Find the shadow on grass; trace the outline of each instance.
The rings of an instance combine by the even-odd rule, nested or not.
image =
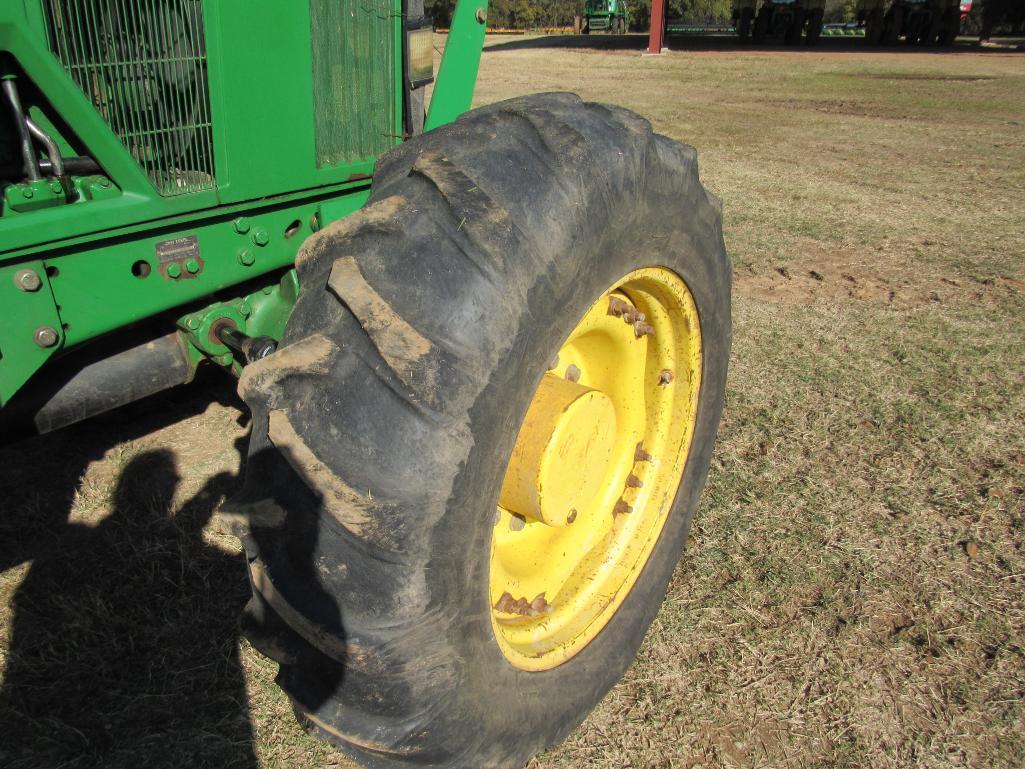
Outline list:
[[[131,409],[0,450],[0,573],[31,561],[13,600],[11,635],[0,693],[0,765],[13,769],[108,767],[217,767],[253,769],[257,766],[239,653],[238,616],[250,595],[243,556],[230,554],[204,543],[201,532],[221,499],[238,486],[238,475],[220,472],[172,516],[170,507],[188,459],[161,448],[131,457],[116,480],[110,513],[95,526],[68,521],[84,469],[116,445],[203,411],[211,393],[194,390],[148,398],[146,413]],[[237,404],[231,391],[219,386],[213,394]]]
[[[736,36],[728,34],[697,34],[677,35],[669,33],[664,44],[672,52],[708,52],[741,53],[776,52],[797,53],[883,53],[922,54],[951,53],[1022,54],[1025,50],[1021,47],[982,48],[974,42],[959,41],[953,46],[944,48],[903,44],[892,47],[869,46],[860,37],[822,37],[815,46],[799,45],[787,45],[771,40],[759,45],[740,41]],[[544,48],[587,50],[609,52],[613,51],[642,52],[647,49],[648,34],[633,33],[622,35],[553,35],[530,37],[514,37],[508,40],[489,42],[484,50],[485,54]]]

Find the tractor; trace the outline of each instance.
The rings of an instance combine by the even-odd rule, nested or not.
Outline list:
[[[864,24],[866,44],[895,46],[902,39],[908,45],[935,45],[948,46],[953,44],[960,30],[962,19],[961,3],[956,0],[894,0],[888,3],[884,0],[859,0],[856,19]]]
[[[755,0],[737,0],[733,8],[732,19],[738,37],[745,42],[761,43],[768,39],[776,39],[788,45],[799,44],[803,35],[807,45],[815,45],[822,35],[825,0],[763,0],[760,4]]]
[[[586,0],[584,7],[584,13],[581,26],[581,34],[590,34],[591,32],[604,31],[614,34],[625,34],[629,25],[629,11],[625,0]]]
[[[576,727],[631,664],[681,556],[709,464],[723,403],[730,338],[730,266],[723,242],[720,204],[700,183],[695,150],[659,134],[635,113],[561,92],[525,96],[470,110],[487,21],[487,0],[459,0],[436,72],[432,28],[420,0],[8,0],[0,11],[0,438],[9,445],[191,382],[200,368],[233,376],[252,417],[243,481],[218,516],[243,545],[252,595],[239,622],[255,648],[280,665],[277,679],[303,725],[366,767],[519,767]]]

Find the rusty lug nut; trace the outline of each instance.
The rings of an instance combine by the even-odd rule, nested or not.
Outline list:
[[[565,378],[567,381],[575,383],[579,381],[581,374],[581,370],[574,364],[570,364],[565,371]]]
[[[42,285],[42,281],[38,273],[31,269],[24,269],[17,272],[14,277],[15,284],[22,290],[28,292],[34,292],[40,289]]]
[[[641,320],[634,322],[634,333],[636,338],[640,338],[646,335],[653,335],[655,331],[654,327]]]
[[[659,385],[667,385],[673,381],[673,373],[667,369],[663,369],[659,374],[659,380],[658,378]]]
[[[47,326],[42,326],[37,328],[34,334],[34,340],[37,345],[42,348],[50,348],[57,344],[59,340],[59,336],[57,332],[53,327]]]
[[[577,509],[572,509],[567,517],[567,524],[572,524],[576,520],[578,513]]]
[[[613,296],[609,296],[609,305],[607,314],[617,317],[620,317],[627,313],[631,312],[632,308],[630,304],[619,297]]]
[[[633,509],[632,506],[622,499],[621,499],[616,502],[613,511],[613,515],[626,514],[631,513]]]
[[[643,486],[643,482],[635,475],[632,474],[628,476],[626,482],[626,486],[630,488],[640,488]]]
[[[651,454],[644,450],[641,443],[638,443],[635,450],[635,461],[644,462],[648,462],[653,458]]]

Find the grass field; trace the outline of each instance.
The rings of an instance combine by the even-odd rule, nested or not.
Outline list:
[[[727,406],[714,463],[690,543],[635,667],[566,743],[531,762],[533,769],[648,767],[1022,767],[1025,757],[1025,55],[1010,53],[856,53],[708,50],[643,59],[633,50],[567,48],[522,41],[487,49],[476,98],[480,104],[535,91],[568,90],[639,111],[661,132],[698,148],[705,184],[724,200],[726,243],[735,265],[734,342]],[[229,384],[215,382],[212,406],[196,390],[178,393],[0,453],[0,663],[0,765],[13,769],[71,767],[350,767],[345,759],[301,733],[273,682],[275,667],[237,639],[235,617],[249,593],[237,544],[209,522],[212,511],[235,485],[246,417]]]

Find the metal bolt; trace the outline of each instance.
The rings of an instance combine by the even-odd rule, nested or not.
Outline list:
[[[523,530],[526,522],[525,518],[518,514],[513,513],[510,519],[509,526],[510,530],[515,532]]]
[[[673,381],[673,373],[667,369],[663,369],[659,375],[659,381],[658,379],[660,385],[666,385]]]
[[[221,364],[226,366],[231,365],[234,361],[234,356],[230,353],[224,353],[216,357],[217,362]]]
[[[193,331],[198,330],[201,325],[199,319],[194,316],[190,316],[185,320],[185,324],[188,329]]]
[[[651,454],[644,450],[641,443],[638,443],[635,450],[635,461],[645,462],[649,461],[653,458]]]
[[[31,187],[22,187],[22,194],[25,199],[30,199],[34,196],[34,192]]]
[[[181,275],[182,271],[180,263],[175,262],[169,263],[166,269],[166,273],[169,277],[173,279],[178,279]]]
[[[51,191],[58,194],[63,193],[64,190],[59,181],[52,181],[49,186]]]
[[[199,272],[200,268],[200,263],[194,258],[189,258],[185,263],[185,267],[187,271],[191,274],[195,274]]]
[[[105,177],[100,177],[97,182],[100,187],[104,188],[108,188],[112,185],[109,179]]]
[[[245,234],[249,232],[250,228],[250,222],[244,217],[238,217],[233,223],[233,228],[236,233],[241,234]]]
[[[240,314],[244,317],[249,317],[252,311],[251,306],[247,300],[242,300],[238,306],[238,310]]]
[[[14,277],[15,284],[22,290],[28,292],[33,292],[38,290],[42,286],[42,281],[40,277],[34,270],[28,269],[24,269],[17,272]]]
[[[55,346],[59,340],[59,336],[57,332],[53,327],[47,326],[43,326],[36,329],[34,336],[35,343],[42,348],[47,348]]]
[[[630,514],[633,510],[632,506],[624,500],[620,499],[616,503],[613,510],[614,515],[623,514]]]
[[[238,261],[244,266],[252,266],[255,262],[255,256],[249,248],[243,248],[238,251]]]
[[[254,244],[258,246],[265,246],[269,241],[269,236],[265,229],[259,228],[254,231],[253,232],[251,237]]]
[[[478,8],[475,15],[476,19],[480,24],[486,24],[487,14],[485,8]]]
[[[632,488],[639,488],[643,486],[643,482],[635,475],[632,474],[628,476],[626,482],[626,486]]]
[[[581,374],[581,370],[574,364],[570,364],[565,371],[565,379],[575,383],[579,381]]]

